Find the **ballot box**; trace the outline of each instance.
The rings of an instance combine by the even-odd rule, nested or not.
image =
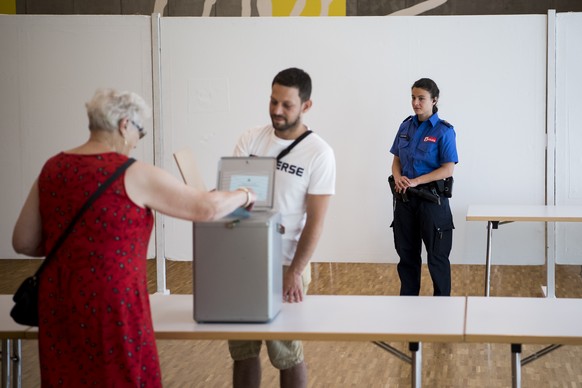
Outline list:
[[[217,189],[231,191],[241,187],[252,190],[257,196],[252,211],[241,209],[223,219],[210,222],[193,223],[194,280],[194,319],[198,322],[267,322],[273,319],[280,311],[282,303],[282,236],[284,232],[280,214],[274,210],[274,189],[276,166],[276,159],[271,157],[222,157],[218,165]]]
[[[194,223],[193,229],[194,257],[194,319],[198,322],[267,322],[273,319],[280,311],[282,303],[282,236],[284,230],[279,213],[271,211],[249,212],[245,217],[232,216],[219,220],[210,222]]]

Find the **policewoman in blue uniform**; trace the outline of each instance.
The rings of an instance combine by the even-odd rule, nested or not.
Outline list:
[[[427,252],[427,261],[435,296],[451,296],[451,279],[449,255],[452,247],[453,221],[448,199],[452,193],[452,178],[455,165],[458,161],[455,130],[451,124],[439,118],[437,104],[439,96],[439,90],[435,82],[427,78],[421,78],[412,85],[412,105],[415,115],[408,117],[401,124],[390,151],[394,156],[392,166],[392,175],[389,179],[394,198],[394,220],[392,224],[395,246],[400,259],[397,268],[401,284],[400,295],[419,295],[421,282],[421,251],[423,242]]]

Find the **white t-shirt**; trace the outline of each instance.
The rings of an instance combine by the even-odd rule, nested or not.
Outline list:
[[[281,215],[285,231],[283,238],[283,253],[286,266],[290,264],[294,256],[297,244],[306,221],[306,194],[323,195],[335,195],[335,181],[336,175],[335,158],[332,148],[319,136],[315,133],[311,133],[293,148],[290,153],[285,156],[278,162],[275,180],[274,201],[274,207]],[[285,140],[277,137],[272,126],[268,125],[263,127],[253,128],[242,134],[238,141],[234,151],[234,156],[265,156],[276,157],[283,150],[293,142],[293,140]]]

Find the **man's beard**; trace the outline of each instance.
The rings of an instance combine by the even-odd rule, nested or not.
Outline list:
[[[275,116],[271,115],[272,124],[275,129],[279,131],[286,131],[297,126],[300,121],[300,116],[298,116],[296,120],[292,122],[288,122],[286,121],[282,124],[276,124],[274,118],[275,117],[280,117],[284,119],[284,117],[280,116]]]

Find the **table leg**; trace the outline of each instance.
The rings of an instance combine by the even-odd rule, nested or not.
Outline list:
[[[420,388],[422,385],[422,346],[420,342],[409,342],[409,348],[412,354],[412,367],[411,374],[412,378],[411,385],[414,388]]]
[[[373,341],[371,342],[386,351],[406,362],[409,364],[412,364],[412,359],[411,357],[392,346],[382,341]]]
[[[484,296],[490,296],[490,283],[491,261],[491,257],[492,237],[493,221],[488,221],[487,226],[487,237],[486,260],[485,284],[485,289]]]
[[[11,358],[12,356],[12,386],[16,388],[22,388],[22,348],[21,343],[22,343],[21,339],[13,339]]]
[[[2,388],[10,388],[11,360],[11,339],[2,339],[2,349],[1,347],[2,355],[2,373],[1,380]]]
[[[553,248],[551,252],[548,252],[547,257],[546,267],[547,275],[546,291],[545,296],[551,298],[555,298],[555,261],[557,254],[557,245],[554,237],[553,240]],[[551,223],[553,236],[555,236],[556,236],[556,230],[555,223]]]
[[[511,344],[512,360],[512,388],[521,388],[521,356],[522,344]]]

